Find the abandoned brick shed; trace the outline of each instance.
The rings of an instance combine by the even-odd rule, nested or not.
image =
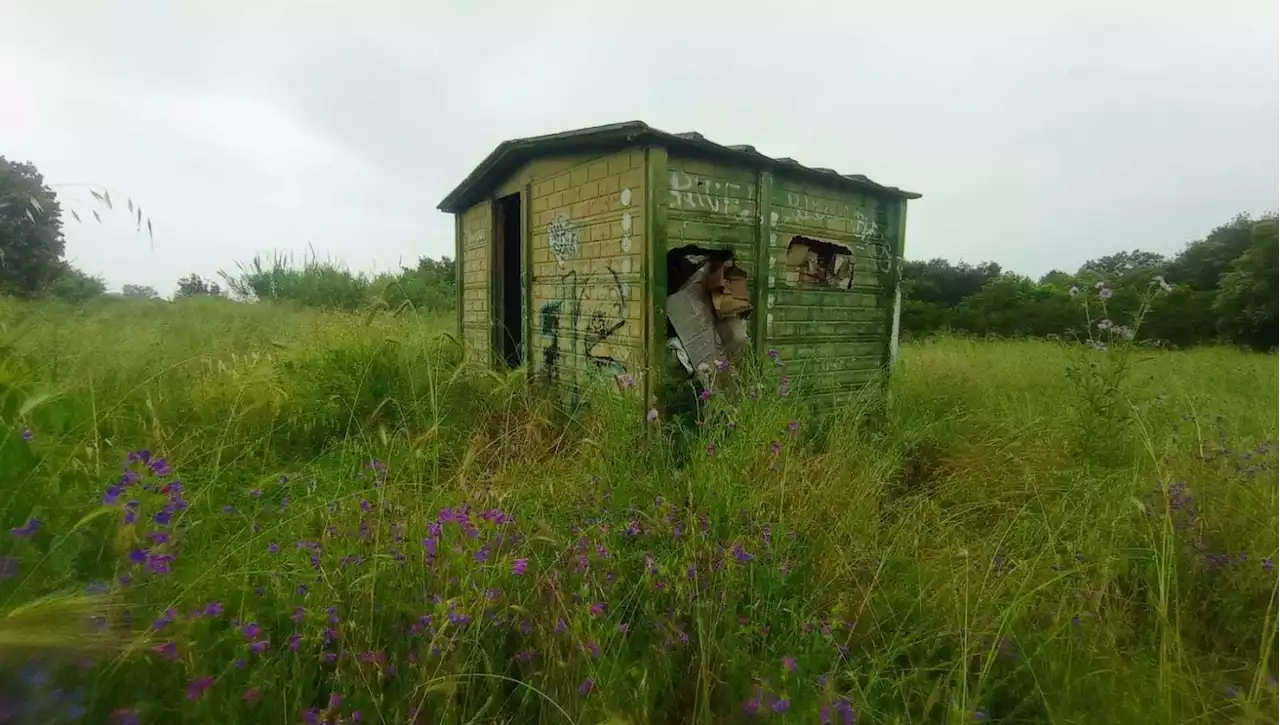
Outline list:
[[[717,360],[735,358],[748,348],[776,351],[799,382],[794,393],[833,403],[879,379],[896,354],[901,259],[908,201],[921,195],[824,168],[806,167],[789,158],[771,158],[748,146],[722,146],[696,133],[667,133],[636,121],[502,142],[438,207],[455,215],[460,338],[468,361],[493,367],[521,367],[575,395],[591,381],[605,379],[639,391],[648,407],[663,407],[675,381],[687,391],[691,379],[709,383]]]

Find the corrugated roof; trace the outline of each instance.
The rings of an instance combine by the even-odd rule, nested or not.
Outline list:
[[[860,174],[841,174],[829,168],[805,166],[788,157],[772,158],[761,153],[749,145],[723,145],[710,141],[696,131],[670,133],[656,129],[641,121],[632,121],[506,141],[499,144],[437,207],[445,212],[458,212],[486,197],[490,191],[528,160],[547,155],[597,148],[605,148],[653,142],[672,148],[696,151],[760,168],[783,170],[790,174],[877,195],[908,199],[919,199],[921,194],[879,184]]]

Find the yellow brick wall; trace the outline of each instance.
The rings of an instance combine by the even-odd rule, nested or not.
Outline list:
[[[601,378],[614,379],[625,371],[639,383],[644,359],[645,271],[646,220],[645,151],[636,149],[590,158],[556,159],[531,163],[521,174],[530,186],[533,333],[528,345],[529,361],[538,377],[558,382],[569,390],[578,390]]]
[[[462,282],[462,336],[466,359],[479,364],[487,364],[491,359],[490,291],[491,271],[491,249],[490,238],[492,223],[492,210],[490,202],[484,201],[463,212],[461,230]]]

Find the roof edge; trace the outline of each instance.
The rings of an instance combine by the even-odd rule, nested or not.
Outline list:
[[[503,141],[437,205],[438,210],[450,213],[459,213],[473,204],[478,191],[489,177],[520,160],[575,147],[596,146],[652,140],[669,147],[686,149],[746,162],[771,169],[886,196],[908,200],[923,198],[922,194],[876,183],[862,174],[842,175],[831,169],[805,166],[788,157],[775,158],[768,156],[747,145],[726,146],[710,141],[697,132],[669,133],[656,129],[641,121],[636,120]]]

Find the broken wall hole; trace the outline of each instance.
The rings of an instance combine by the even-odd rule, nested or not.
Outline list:
[[[747,320],[752,312],[747,272],[737,265],[732,250],[684,246],[668,252],[667,332],[668,367],[677,374],[668,378],[686,393],[699,387],[726,391],[728,377],[721,368],[725,362],[737,359],[749,342]]]
[[[854,258],[852,250],[843,244],[797,235],[792,238],[787,248],[785,261],[787,283],[793,286],[824,287],[845,290],[851,289],[854,275]]]

